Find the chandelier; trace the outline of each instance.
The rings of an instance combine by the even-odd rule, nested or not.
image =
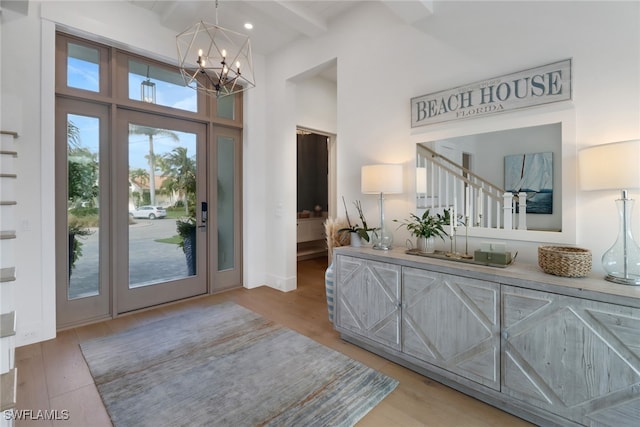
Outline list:
[[[217,13],[218,1],[216,0],[216,23],[212,24],[201,21],[177,35],[176,39],[180,70],[186,85],[202,92],[219,97],[235,94],[255,86],[254,74],[249,37],[245,35],[219,26]]]

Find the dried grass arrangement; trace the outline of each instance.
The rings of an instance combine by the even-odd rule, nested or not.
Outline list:
[[[347,221],[343,219],[337,219],[329,217],[324,223],[326,240],[329,260],[331,261],[333,257],[333,248],[351,244],[350,243],[349,238],[344,239],[341,233],[338,231],[348,226]]]

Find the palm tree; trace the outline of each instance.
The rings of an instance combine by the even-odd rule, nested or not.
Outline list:
[[[137,182],[141,184],[145,184],[149,179],[149,172],[141,168],[137,168],[132,170],[131,170],[129,174],[131,180]]]
[[[81,148],[80,131],[77,125],[70,120],[67,120],[67,132],[68,150]]]
[[[189,157],[187,147],[176,147],[169,153],[162,157],[159,163],[164,174],[167,178],[163,184],[164,188],[177,191],[183,198],[185,209],[185,213],[189,215],[188,200],[188,196],[195,196],[196,186],[196,163],[194,157]]]
[[[131,169],[129,173],[130,187],[131,190],[131,184],[132,182],[141,186],[149,182],[149,175],[148,171],[142,168]],[[132,198],[134,206],[137,207],[142,203],[144,192],[141,187],[140,191],[130,191],[130,197]]]
[[[154,151],[153,141],[156,136],[168,137],[177,142],[179,141],[178,135],[173,131],[140,125],[130,124],[129,127],[129,135],[144,135],[148,136],[149,146],[149,153],[147,158],[149,163],[149,179],[150,199],[151,205],[155,205],[155,180],[156,158]]]

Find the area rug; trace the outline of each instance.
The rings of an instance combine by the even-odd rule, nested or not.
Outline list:
[[[225,303],[204,308],[196,308],[119,333],[82,342],[81,348],[102,399],[115,427],[138,426],[352,426],[397,386],[397,381],[304,336],[265,319],[253,312],[233,303]]]

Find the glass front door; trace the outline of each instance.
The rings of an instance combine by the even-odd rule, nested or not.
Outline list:
[[[124,111],[118,113],[116,138],[109,138],[109,108],[96,104],[60,99],[57,106],[57,114],[66,127],[59,127],[56,166],[59,171],[60,187],[67,190],[57,193],[57,211],[66,213],[56,216],[57,242],[65,242],[58,256],[57,324],[61,327],[108,317],[113,313],[120,313],[207,293],[207,238],[206,186],[205,125],[188,121],[155,117],[144,113]]]
[[[119,189],[117,215],[122,226],[118,227],[119,249],[116,262],[120,267],[117,273],[118,292],[117,307],[118,313],[206,293],[206,235],[207,219],[206,200],[205,147],[206,127],[200,124],[168,119],[163,119],[142,113],[124,112],[118,118],[118,140],[122,141],[118,155],[119,163],[126,165],[118,180]]]

